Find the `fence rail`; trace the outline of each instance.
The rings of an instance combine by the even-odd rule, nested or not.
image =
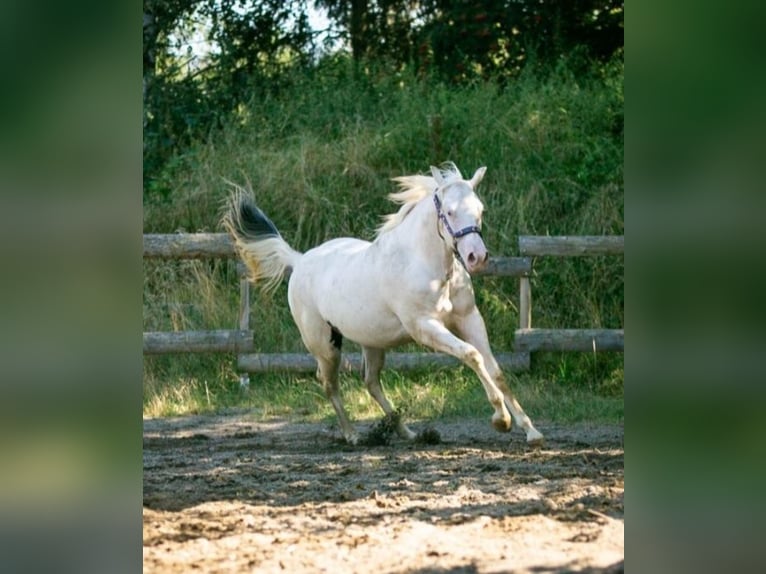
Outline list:
[[[519,278],[519,327],[515,332],[513,352],[497,354],[496,358],[503,368],[514,371],[529,370],[531,353],[538,351],[588,352],[624,351],[624,329],[546,329],[532,328],[532,299],[531,280],[534,258],[544,256],[564,257],[570,256],[617,255],[624,254],[624,236],[519,236],[519,257],[491,257],[488,265],[481,275]],[[308,354],[274,353],[254,353],[253,331],[250,327],[250,292],[243,265],[239,264],[240,289],[239,330],[227,330],[144,333],[144,354],[226,352],[238,354],[238,369],[246,373],[276,370],[289,371],[311,371],[316,369],[316,361]],[[233,243],[226,233],[180,233],[176,234],[144,234],[143,256],[147,259],[188,259],[237,258]],[[437,353],[389,353],[386,366],[400,370],[456,365],[457,359]],[[360,353],[343,354],[341,369],[358,370],[361,365]],[[244,374],[243,385],[248,380]]]
[[[238,356],[238,370],[252,373],[273,371],[308,372],[316,371],[317,363],[311,355],[302,353],[264,354],[252,354],[243,354]],[[410,370],[422,368],[435,368],[455,366],[460,364],[458,360],[453,357],[439,353],[390,353],[386,355],[386,367],[398,370]],[[496,359],[502,368],[513,371],[529,370],[529,353],[496,353]],[[359,372],[362,367],[362,358],[361,353],[343,353],[340,368],[345,371]]]
[[[150,354],[190,353],[205,352],[248,352],[254,350],[252,330],[215,330],[213,331],[143,332],[143,354]]]
[[[528,256],[583,256],[606,255],[616,255],[624,253],[624,236],[520,236],[518,240],[520,254]]]
[[[143,258],[172,259],[226,258],[235,258],[236,254],[233,242],[227,233],[179,233],[175,234],[144,234],[143,239]]]
[[[237,258],[233,243],[228,234],[224,233],[179,233],[177,234],[144,234],[143,239],[143,257],[149,259],[198,259],[221,258]],[[480,273],[486,275],[513,277],[529,276],[532,271],[532,257],[491,257],[485,270]]]
[[[546,351],[587,352],[610,351],[624,351],[624,329],[525,329],[520,329],[515,332],[514,346],[516,350],[522,352]]]

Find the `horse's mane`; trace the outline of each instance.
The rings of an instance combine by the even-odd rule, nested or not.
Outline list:
[[[402,206],[396,213],[384,215],[384,221],[377,229],[378,236],[393,229],[399,225],[421,199],[435,192],[438,186],[437,182],[432,176],[418,175],[412,175],[392,178],[398,184],[400,191],[388,195],[389,200]],[[446,162],[440,169],[441,175],[448,184],[456,180],[462,180],[462,175],[453,162]]]

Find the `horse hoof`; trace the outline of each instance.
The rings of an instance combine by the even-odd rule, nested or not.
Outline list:
[[[512,425],[512,421],[510,417],[506,418],[507,419],[499,418],[495,419],[494,416],[492,420],[492,425],[496,431],[501,432],[510,432]]]
[[[544,444],[544,437],[540,432],[535,430],[527,434],[527,443],[529,447],[536,448],[541,448]]]
[[[413,441],[418,437],[418,434],[414,432],[406,426],[401,429],[399,429],[398,433],[400,437],[406,440]]]
[[[350,434],[345,436],[346,441],[349,445],[353,446],[357,446],[359,442],[359,435],[356,433],[352,434]]]

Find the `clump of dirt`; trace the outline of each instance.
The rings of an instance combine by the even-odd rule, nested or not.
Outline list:
[[[402,415],[401,409],[397,409],[373,425],[360,442],[363,446],[385,446],[390,445],[397,428],[401,421]]]
[[[397,409],[389,415],[385,416],[371,427],[360,442],[364,446],[387,446],[391,444],[404,414],[401,409]],[[441,435],[434,427],[428,426],[417,433],[415,439],[415,443],[425,445],[436,445],[441,443]]]
[[[414,441],[420,444],[432,445],[441,444],[441,435],[435,428],[431,427],[427,427],[419,432]]]

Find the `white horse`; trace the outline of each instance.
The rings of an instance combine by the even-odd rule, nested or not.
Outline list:
[[[264,281],[264,289],[273,289],[291,269],[288,290],[289,307],[305,345],[318,362],[317,376],[336,412],[344,438],[354,445],[360,438],[350,422],[339,395],[338,376],[343,336],[362,346],[364,363],[363,376],[368,390],[388,416],[394,409],[382,390],[379,376],[384,363],[385,350],[413,340],[437,351],[454,356],[476,372],[494,409],[492,424],[497,431],[510,431],[512,416],[525,433],[528,444],[538,446],[544,440],[513,395],[491,351],[483,319],[476,306],[470,274],[484,268],[489,256],[481,235],[482,204],[475,191],[487,168],[481,166],[469,180],[464,179],[454,164],[448,163],[443,170],[431,166],[432,177],[417,175],[394,178],[402,189],[388,197],[402,206],[397,213],[387,216],[373,243],[354,238],[337,238],[300,254],[289,246],[269,219],[241,189],[231,196],[222,222],[235,241],[237,250],[248,269],[251,282]],[[412,440],[416,435],[400,419],[396,430],[401,437]]]

